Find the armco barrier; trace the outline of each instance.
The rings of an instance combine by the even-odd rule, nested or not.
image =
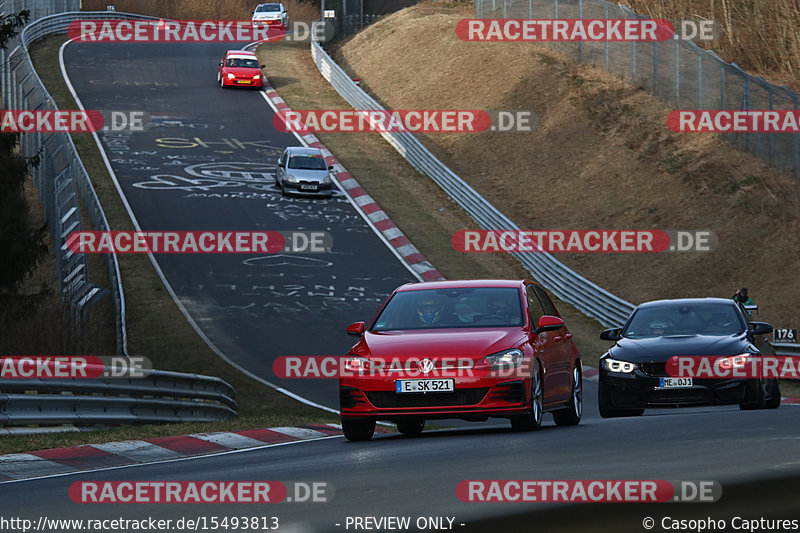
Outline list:
[[[562,300],[571,304],[587,315],[596,319],[605,326],[616,326],[624,322],[635,306],[603,289],[565,266],[548,253],[511,253],[539,282]],[[382,132],[381,134],[412,166],[432,179],[484,229],[520,229],[516,225],[439,160],[409,132]],[[350,76],[345,73],[315,41],[311,43],[312,56],[320,72],[338,93],[355,109],[380,110],[384,108],[354,83]]]
[[[20,135],[20,146],[23,153],[29,157],[40,154],[41,162],[32,172],[47,223],[54,242],[59,288],[65,307],[72,318],[75,331],[80,334],[86,349],[89,339],[89,311],[110,290],[114,300],[117,352],[127,356],[127,336],[125,322],[125,303],[117,258],[113,253],[106,255],[110,289],[103,288],[90,281],[86,256],[72,252],[66,248],[66,239],[70,232],[82,230],[81,214],[83,209],[94,230],[107,231],[109,226],[93,187],[69,134],[64,132],[44,133],[31,132]],[[59,9],[77,9],[79,2],[72,0],[39,0],[32,2],[15,1],[3,6],[3,12],[14,13],[24,8],[32,9],[32,17],[43,16],[24,27],[19,37],[10,41],[6,50],[0,50],[0,85],[2,89],[2,108],[7,109],[53,110],[58,108],[35,71],[29,53],[29,47],[34,41],[53,34],[66,33],[69,23],[79,19],[150,19],[150,17],[114,12],[76,12],[50,14]]]
[[[234,387],[218,378],[199,375],[153,370],[144,378],[69,379],[0,379],[0,426],[49,425],[71,424],[75,426],[137,424],[171,422],[204,422],[231,418],[237,415]]]
[[[105,425],[220,420],[237,416],[237,405],[233,387],[219,378],[165,371],[151,371],[145,379],[0,379],[0,426]],[[41,163],[32,173],[55,245],[60,290],[65,304],[82,327],[88,328],[87,312],[107,291],[89,281],[85,256],[71,253],[64,244],[68,233],[81,230],[81,207],[85,210],[94,230],[109,231],[109,225],[93,187],[69,134],[61,133],[29,133],[20,135],[20,146],[26,156],[41,155]],[[80,3],[75,0],[15,0],[1,7],[6,14],[31,8],[33,19],[41,17],[24,28],[21,35],[0,52],[2,67],[2,104],[4,109],[57,109],[34,69],[28,50],[31,43],[46,36],[66,33],[69,23],[79,19],[125,19],[156,20],[151,17],[115,12],[82,12],[56,13],[60,9],[76,9]],[[118,352],[127,356],[127,343],[124,298],[116,255],[108,254],[107,261],[111,291],[115,302],[117,345]]]

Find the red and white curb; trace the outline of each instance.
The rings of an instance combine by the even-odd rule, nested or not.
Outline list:
[[[424,281],[441,280],[445,279],[441,274],[419,251],[393,222],[375,201],[347,170],[319,140],[313,133],[307,133],[303,135],[297,134],[307,146],[321,149],[328,164],[334,167],[335,179],[352,202],[364,215],[394,249],[399,257]],[[279,112],[291,109],[268,82],[264,79],[264,94],[273,107]]]
[[[29,452],[0,455],[0,482],[5,482],[54,475],[156,462],[283,443],[332,437],[343,435],[340,426],[335,424],[295,427],[279,427],[228,432],[202,433],[180,436],[161,437],[138,440],[85,445]],[[390,433],[387,429],[378,427],[375,432]]]

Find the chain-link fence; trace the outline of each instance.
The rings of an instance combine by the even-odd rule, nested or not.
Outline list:
[[[358,14],[354,15],[337,15],[326,19],[326,22],[333,25],[333,36],[340,38],[347,37],[361,30],[366,26],[371,24],[379,18],[379,15],[369,14]]]
[[[88,218],[94,230],[107,231],[109,226],[87,173],[77,153],[69,132],[28,132],[20,134],[20,148],[26,156],[40,155],[40,164],[32,170],[33,182],[37,187],[45,218],[54,242],[59,290],[75,331],[81,336],[84,348],[88,348],[89,332],[89,312],[109,291],[114,298],[117,350],[119,354],[127,354],[125,319],[125,307],[117,259],[113,254],[106,255],[109,280],[108,290],[90,281],[86,256],[74,253],[67,248],[66,239],[71,232],[81,230],[83,213]],[[69,23],[80,15],[56,14],[66,11],[77,11],[80,6],[79,0],[5,0],[0,9],[3,14],[17,13],[25,8],[31,11],[31,23],[0,52],[0,80],[3,108],[13,110],[57,110],[56,105],[35,71],[28,52],[29,45],[38,38],[55,33],[65,33]]]
[[[711,51],[705,50],[688,40],[672,39],[658,42],[553,42],[552,47],[576,60],[591,63],[655,94],[677,109],[696,110],[799,110],[799,95],[788,88],[771,84],[760,77],[749,75],[734,63],[726,63]],[[474,18],[526,19],[622,19],[647,18],[624,7],[601,0],[474,0]],[[800,133],[751,133],[741,132],[722,134],[728,142],[765,160],[776,167],[800,179]]]

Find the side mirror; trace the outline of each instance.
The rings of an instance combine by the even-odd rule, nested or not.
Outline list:
[[[538,333],[557,330],[565,326],[564,320],[558,317],[548,315],[544,315],[539,319],[536,330],[534,329],[533,333]]]
[[[346,328],[347,335],[355,336],[359,337],[362,336],[365,330],[365,324],[362,320],[362,322],[357,322],[353,323]]]
[[[750,322],[749,325],[749,331],[754,335],[765,335],[770,333],[774,330],[771,324],[763,322]]]
[[[265,65],[261,64],[260,67],[262,69],[266,68],[265,67]]]
[[[621,328],[611,328],[603,331],[600,335],[600,339],[610,341],[615,341],[621,339]]]
[[[334,170],[334,166],[333,165],[329,165],[328,168],[330,170]]]

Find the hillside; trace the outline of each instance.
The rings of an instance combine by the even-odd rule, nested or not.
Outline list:
[[[426,2],[387,17],[351,39],[337,51],[337,61],[361,79],[361,85],[386,106],[396,109],[532,109],[539,117],[539,128],[530,133],[430,134],[422,136],[426,145],[458,174],[524,229],[652,229],[713,230],[719,238],[719,247],[711,253],[610,254],[558,254],[559,259],[596,283],[631,301],[684,296],[730,296],[738,286],[746,286],[761,308],[759,318],[784,327],[798,327],[800,312],[793,304],[800,287],[800,251],[797,183],[779,171],[707,134],[675,134],[666,128],[666,117],[670,108],[660,100],[593,67],[569,63],[545,45],[526,43],[464,43],[453,32],[458,20],[472,16],[471,6]]]

